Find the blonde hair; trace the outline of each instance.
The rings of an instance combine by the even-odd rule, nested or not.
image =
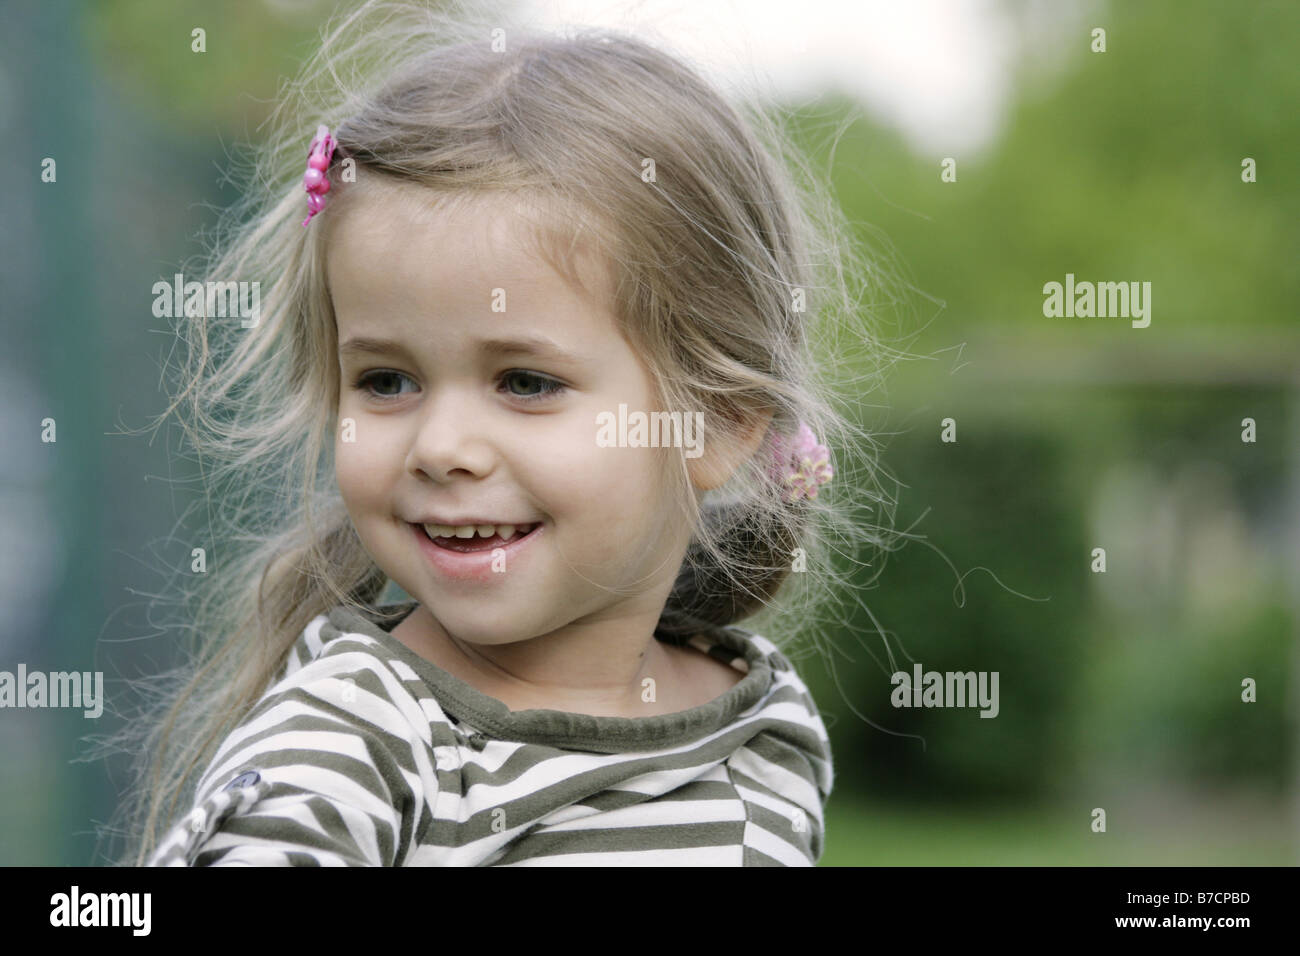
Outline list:
[[[863,545],[888,546],[872,438],[847,410],[875,384],[888,351],[875,340],[869,297],[889,288],[889,280],[857,251],[837,205],[775,120],[756,107],[731,106],[683,60],[617,30],[580,28],[546,32],[508,27],[498,12],[371,1],[328,27],[322,45],[275,111],[272,135],[256,155],[255,186],[224,217],[200,270],[215,281],[259,281],[264,292],[260,324],[245,330],[237,320],[190,316],[177,324],[184,347],[173,400],[158,420],[178,415],[203,473],[213,526],[209,571],[178,585],[193,644],[145,722],[129,731],[139,760],[136,783],[123,805],[130,832],[124,862],[141,865],[180,814],[217,746],[266,691],[307,622],[338,604],[373,609],[390,581],[362,547],[329,475],[339,388],[334,319],[324,265],[331,222],[348,203],[364,203],[366,181],[421,186],[448,200],[507,192],[536,200],[538,248],[563,272],[579,240],[599,249],[613,268],[617,321],[647,363],[665,409],[703,409],[710,442],[735,440],[748,424],[772,415],[761,444],[724,485],[699,496],[683,492],[679,516],[692,530],[691,544],[658,627],[669,638],[759,615],[763,634],[793,635],[831,607],[847,576],[834,554],[853,564]],[[792,434],[802,420],[832,449],[835,477],[816,499],[788,503],[767,471],[775,436]],[[328,205],[304,230],[306,147],[319,122],[337,136]],[[687,490],[684,456],[669,456],[681,488]],[[505,51],[493,51],[493,29],[504,28]],[[340,171],[354,163],[356,185]],[[789,574],[802,560],[810,574]]]

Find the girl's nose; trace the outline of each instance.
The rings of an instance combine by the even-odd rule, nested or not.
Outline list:
[[[406,466],[409,473],[441,483],[449,481],[456,477],[483,477],[491,471],[496,457],[486,435],[481,410],[475,409],[470,398],[446,391],[429,396],[421,410],[422,417],[408,451]]]

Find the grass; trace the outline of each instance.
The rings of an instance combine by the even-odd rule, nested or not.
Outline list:
[[[1232,803],[1166,807],[1140,801],[1108,810],[1107,833],[1091,832],[1091,806],[1071,813],[1053,807],[995,811],[908,807],[888,804],[859,804],[831,799],[827,809],[826,847],[819,866],[1188,866],[1255,865],[1294,866],[1300,857],[1295,830],[1283,805],[1256,807],[1247,815]]]

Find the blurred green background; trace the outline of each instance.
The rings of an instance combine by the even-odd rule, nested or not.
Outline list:
[[[845,623],[833,672],[814,655],[795,656],[830,728],[837,775],[822,864],[1295,864],[1300,856],[1296,718],[1300,670],[1300,327],[1295,158],[1300,152],[1300,6],[1292,2],[1228,4],[1164,1],[1085,6],[1074,38],[1059,55],[1021,48],[1004,129],[990,148],[957,159],[957,182],[941,181],[941,155],[924,154],[843,95],[807,104],[800,139],[866,241],[912,285],[895,318],[917,360],[899,363],[861,422],[881,435],[883,463],[900,482],[895,525],[924,536],[860,575],[862,610]],[[28,447],[35,420],[57,418],[59,442],[3,466],[10,557],[1,567],[8,623],[0,632],[0,669],[103,669],[114,709],[131,709],[123,680],[168,664],[168,633],[148,616],[147,601],[191,547],[176,519],[197,492],[195,465],[168,443],[109,434],[162,409],[158,370],[170,349],[165,322],[150,316],[152,282],[172,275],[238,188],[222,178],[234,143],[256,139],[280,84],[310,51],[318,15],[345,3],[123,0],[90,3],[22,1],[9,5],[0,88],[6,139],[4,294],[7,448]],[[125,783],[121,761],[84,761],[87,739],[116,727],[59,711],[0,711],[0,864],[102,864],[114,846],[97,838]],[[894,709],[874,615],[906,669],[999,671],[1001,710],[992,721],[969,709]],[[1124,318],[1044,318],[1042,286],[1069,273],[1079,280],[1152,282],[1152,324],[1137,330]],[[1053,13],[1053,5],[995,4],[1013,25]],[[58,157],[58,187],[39,182],[40,160]],[[196,60],[188,36],[203,24],[210,52]],[[1089,51],[1093,26],[1107,29],[1106,53]],[[940,421],[955,418],[958,442],[940,442]],[[1106,549],[1106,573],[1091,571],[1093,548]],[[1243,158],[1256,160],[1257,182],[1242,182]],[[1257,681],[1257,702],[1241,701],[1245,677]],[[1256,421],[1257,442],[1242,442],[1242,419]],[[1090,829],[1096,807],[1107,810],[1106,833]],[[832,150],[827,131],[855,116]]]

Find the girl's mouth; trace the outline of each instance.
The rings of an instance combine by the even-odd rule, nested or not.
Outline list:
[[[454,529],[447,526],[408,523],[418,548],[431,567],[445,578],[465,584],[486,586],[490,583],[514,578],[514,573],[529,566],[529,553],[534,550],[533,542],[547,533],[544,521],[516,526],[475,526],[471,536],[468,527]]]
[[[516,544],[540,528],[540,522],[521,525],[492,525],[476,526],[471,534],[465,534],[466,529],[459,529],[438,525],[414,525],[417,531],[438,547],[450,551],[464,553],[484,552]]]

